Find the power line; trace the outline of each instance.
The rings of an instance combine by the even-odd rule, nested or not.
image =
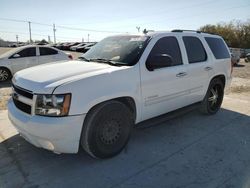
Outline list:
[[[12,19],[6,18],[0,18],[0,20],[10,21],[17,22],[27,22],[29,21],[23,20]]]
[[[10,34],[17,34],[25,36],[29,35],[29,33],[21,32],[17,32],[2,30],[0,30],[0,32]],[[63,36],[57,36],[57,38],[70,39],[79,39],[80,41],[80,38],[65,37]],[[46,37],[49,35],[44,34],[32,33],[32,35]]]
[[[55,34],[56,30],[55,24],[51,24],[36,22],[32,21],[6,18],[1,18],[0,16],[0,20],[15,22],[27,23],[29,27],[29,34],[30,42],[32,39],[32,35],[43,36],[48,36],[47,34],[45,35],[33,33],[33,31],[31,34],[31,24],[46,26],[51,27],[54,35],[54,42],[56,42],[56,38]],[[57,28],[68,30],[82,31],[89,32],[109,33],[129,33],[127,32],[116,31],[110,30],[103,30],[89,29],[77,27],[71,27],[63,25],[57,25]],[[189,18],[201,16],[208,14],[215,13],[217,13],[217,11],[211,11],[207,12],[204,12],[200,14],[197,14],[191,15],[187,17],[182,16],[169,18],[168,19],[164,19],[153,21],[141,23],[140,25],[151,24],[158,23],[167,22],[170,20],[176,20]],[[220,12],[235,9],[245,7],[249,7],[250,5],[250,4],[245,4],[247,5],[242,5],[238,6],[230,7],[219,10]],[[199,3],[192,6],[192,7],[197,6],[202,6],[206,4],[210,4],[216,0],[210,0],[210,1]],[[134,17],[131,19],[136,19],[142,17],[149,16],[147,15],[139,15],[141,16]],[[177,10],[176,9],[173,11],[179,11],[189,7],[184,7]],[[124,26],[124,28],[128,28],[129,26],[131,27],[136,25],[132,24],[130,25]],[[23,33],[17,32],[13,32],[15,33],[21,34]],[[166,11],[164,11],[164,13],[165,15]],[[159,12],[159,13],[163,12],[163,11]],[[168,13],[170,12],[168,11],[166,12]],[[157,14],[158,16],[160,15],[158,14]],[[139,23],[135,24],[138,25],[138,24]]]
[[[195,3],[190,5],[186,7],[181,7],[177,9],[173,9],[167,10],[166,9],[158,11],[157,12],[155,15],[160,16],[158,15],[163,15],[167,13],[178,12],[185,9],[190,8],[202,6],[209,4],[212,4],[214,2],[218,2],[218,0],[210,0],[205,2],[199,3]],[[104,24],[113,23],[121,22],[129,20],[134,20],[140,18],[150,17],[150,18],[154,15],[150,14],[150,15],[148,14],[144,15],[146,14],[142,14],[138,16],[134,16],[129,18],[123,19],[116,21],[106,22],[108,21],[95,21],[94,24],[101,23],[106,23]],[[84,24],[89,25],[87,24],[91,24],[94,22],[83,22],[79,23],[79,22],[76,24]],[[66,26],[73,25],[71,24],[63,24]]]
[[[172,17],[167,19],[163,19],[159,20],[159,19],[155,21],[145,22],[138,24],[141,25],[151,24],[158,23],[165,23],[163,22],[168,23],[171,19],[171,21],[174,20],[178,20],[190,18],[195,17],[197,17],[213,13],[217,13],[217,11],[210,11],[208,12],[204,12],[200,14],[190,15],[189,15],[185,17],[186,16]],[[223,9],[219,10],[220,12],[234,9],[245,7],[249,7],[250,6],[248,3],[247,5],[243,5],[239,6],[230,7]],[[133,24],[130,24],[125,26],[119,27],[122,28],[134,27],[137,25]]]
[[[218,11],[210,11],[208,12],[204,12],[201,14],[197,14],[185,17],[183,16],[179,17],[171,18],[167,20],[166,19],[158,21],[146,22],[145,22],[141,24],[146,24],[159,23],[166,22],[171,19],[172,20],[186,19],[187,18],[201,16],[213,13],[215,13]],[[236,7],[230,7],[223,9],[219,10],[220,12],[223,11],[235,9],[245,7],[249,7],[250,5],[250,4],[246,4],[248,5],[234,6]]]
[[[80,28],[70,27],[61,25],[57,25],[57,28],[59,28],[71,30],[77,30],[91,32],[100,32],[104,33],[102,32],[107,33],[124,33],[126,32],[115,31],[99,30],[92,29]],[[10,21],[17,22],[31,23],[32,24],[40,25],[53,27],[52,23],[51,25],[49,24],[37,22],[23,20],[11,19],[4,18],[0,18],[0,20]]]
[[[77,30],[81,31],[94,32],[109,33],[124,33],[126,32],[113,31],[101,30],[87,29],[80,28],[70,27],[65,26],[57,25],[57,28],[59,28],[71,30]]]

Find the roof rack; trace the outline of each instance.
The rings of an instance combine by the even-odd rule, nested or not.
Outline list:
[[[175,29],[170,32],[183,32],[187,31],[188,32],[192,32],[201,33],[201,31],[191,30],[183,30],[179,29]]]

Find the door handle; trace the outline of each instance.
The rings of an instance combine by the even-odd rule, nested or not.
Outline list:
[[[212,67],[205,67],[204,69],[205,71],[209,71],[213,69]]]
[[[182,77],[187,75],[187,73],[185,72],[181,72],[177,74],[176,73],[176,77]]]

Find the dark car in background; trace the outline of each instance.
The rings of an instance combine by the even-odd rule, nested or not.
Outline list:
[[[72,51],[76,51],[77,48],[80,47],[87,45],[89,43],[83,42],[77,45],[71,46],[70,49]]]
[[[76,48],[76,51],[79,52],[85,53],[86,52],[93,46],[97,43],[90,43],[88,44],[87,44],[83,46]]]
[[[250,62],[250,53],[246,54],[245,58],[245,62]]]
[[[62,50],[70,50],[70,47],[73,46],[80,44],[79,42],[70,42],[72,43],[67,43],[62,46]]]
[[[55,48],[59,49],[63,48],[61,47],[66,43],[57,43],[55,46]]]

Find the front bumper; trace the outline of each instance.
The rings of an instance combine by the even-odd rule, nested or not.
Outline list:
[[[20,134],[22,136],[29,142],[38,147],[50,150],[56,153],[77,153],[78,151],[81,134],[82,127],[85,116],[85,114],[72,116],[62,117],[50,117],[33,115],[29,115],[23,112],[16,108],[11,98],[8,103],[8,115],[10,120]]]

